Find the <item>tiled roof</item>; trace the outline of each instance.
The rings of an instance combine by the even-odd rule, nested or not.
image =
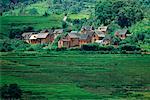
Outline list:
[[[82,26],[82,29],[89,31],[90,31],[94,28],[91,26]]]
[[[112,36],[111,35],[107,35],[102,39],[105,40],[111,40],[112,38]]]
[[[69,33],[76,34],[79,32],[77,31],[72,31]]]
[[[60,33],[58,34],[63,33],[64,30],[62,29],[55,29],[53,33]]]
[[[87,39],[89,35],[87,34],[81,34],[80,37],[81,40],[86,40]]]
[[[48,33],[39,33],[37,37],[38,38],[45,38],[50,34]]]
[[[99,31],[95,31],[95,35],[96,34],[100,37],[105,37],[105,34],[103,32]]]
[[[34,34],[36,33],[34,32],[26,32],[28,33],[23,33],[22,36],[25,40],[29,39],[33,33]]]
[[[116,32],[120,34],[126,34],[128,30],[127,29],[123,29],[121,30],[117,30]]]
[[[76,34],[70,33],[68,33],[68,36],[71,38],[78,38],[80,37]]]

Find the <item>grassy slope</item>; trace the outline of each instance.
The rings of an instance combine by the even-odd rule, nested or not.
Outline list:
[[[91,98],[91,99],[104,97],[111,98],[119,98],[134,99],[132,98],[141,99],[146,99],[150,98],[150,90],[148,89],[150,85],[150,81],[149,77],[150,77],[149,71],[150,69],[149,64],[150,56],[148,55],[140,56],[142,55],[117,55],[85,54],[87,55],[81,54],[63,54],[59,53],[43,54],[39,55],[35,54],[24,54],[18,53],[18,55],[15,53],[7,53],[1,56],[2,60],[1,61],[1,71],[2,79],[0,84],[11,83],[16,83],[20,85],[24,90],[29,91],[33,91],[32,96],[29,96],[31,100],[35,97],[36,98],[62,99],[83,99]],[[136,94],[141,94],[144,96],[135,97],[135,95],[129,96],[126,95],[121,97],[117,94],[113,95],[109,95],[114,91],[125,88],[126,87],[129,92]],[[45,99],[40,99],[43,100]]]
[[[33,10],[33,8],[37,10],[38,14],[36,15],[41,16],[46,12],[48,12],[48,8],[53,6],[52,3],[48,3],[48,1],[46,0],[44,1],[40,2],[42,1],[40,1],[33,4],[28,5],[24,7],[23,6],[23,10],[25,14],[26,15],[28,15],[26,16],[31,15],[29,13],[32,8]],[[94,4],[86,2],[85,1],[85,5],[87,5],[87,9],[85,11],[83,10],[82,9],[81,14],[74,14],[69,16],[74,19],[89,18],[89,14],[91,13],[91,9],[88,8],[93,8],[94,6]],[[5,16],[20,15],[19,13],[20,13],[21,8],[16,8],[16,9],[8,11],[9,12],[4,12],[3,15]],[[63,11],[62,13],[64,13]]]
[[[6,34],[6,36],[7,36],[11,29],[24,28],[22,27],[30,26],[34,27],[35,31],[36,30],[42,29],[55,27],[56,28],[61,28],[62,26],[62,22],[63,16],[59,15],[50,15],[49,17],[31,16],[4,16],[0,17],[1,23],[0,33]]]
[[[48,6],[49,6],[47,2],[48,1],[42,1],[44,2],[38,1],[40,2],[37,2],[33,4],[28,5],[23,8],[23,10],[26,14],[29,13],[30,9],[34,9],[33,8],[37,9],[37,11],[39,14],[37,15],[41,15],[40,16],[44,14],[46,10],[47,11],[48,10]],[[15,8],[14,10],[10,10],[6,12],[5,12],[2,14],[7,16],[8,14],[8,16],[13,15],[19,15],[20,11],[22,8]]]

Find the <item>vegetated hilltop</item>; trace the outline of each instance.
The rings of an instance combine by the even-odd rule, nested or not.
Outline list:
[[[96,0],[21,0],[23,1],[15,0],[5,0],[7,1],[2,1],[2,6],[3,10],[2,8],[3,15],[21,15],[25,16],[32,15],[36,16],[39,15],[44,15],[45,13],[45,12],[49,14],[54,14],[54,13],[58,14],[65,13],[76,13],[85,12],[92,13],[90,12],[94,11],[94,7],[95,3]]]

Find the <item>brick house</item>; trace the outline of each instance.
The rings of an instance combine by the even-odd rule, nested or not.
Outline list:
[[[112,41],[112,36],[111,35],[107,35],[103,38],[102,43],[104,45],[110,45]]]
[[[91,36],[88,34],[81,34],[79,38],[79,44],[80,46],[84,44],[91,43]]]
[[[90,26],[82,26],[81,30],[81,34],[86,34],[86,32],[90,32],[94,31],[94,27]]]
[[[92,42],[98,42],[103,40],[105,36],[106,35],[102,32],[97,30],[94,32],[94,35],[92,39]]]
[[[131,34],[127,29],[123,29],[121,30],[117,30],[114,35],[117,37],[118,37],[123,40],[124,39],[129,36],[131,36]]]
[[[60,48],[64,47],[69,48],[70,47],[70,43],[69,45],[70,41],[66,39],[64,39],[63,38],[59,40],[58,43],[58,48]]]
[[[72,31],[69,33],[63,38],[59,40],[58,45],[59,48],[64,47],[70,48],[71,47],[78,47],[84,44],[91,43],[92,42],[92,38],[94,34],[94,32],[90,31],[88,31],[83,34],[76,31]]]
[[[30,36],[32,37],[29,38],[29,43],[32,44],[39,44],[40,43],[37,39],[38,34],[34,34]]]
[[[64,47],[70,48],[71,47],[78,47],[79,45],[79,35],[77,31],[72,31],[69,33],[64,37],[58,41],[58,46],[59,48]]]
[[[77,34],[73,33],[69,33],[66,37],[66,39],[70,41],[69,43],[69,47],[74,47],[79,46],[79,36]]]
[[[22,34],[22,38],[25,42],[29,43],[30,37],[34,34],[36,34],[36,32],[27,32]]]
[[[55,29],[53,33],[54,35],[54,39],[56,39],[58,35],[62,34],[64,31],[63,29]]]
[[[45,44],[52,43],[54,40],[54,34],[52,33],[47,32],[43,33],[40,33],[31,35],[31,37],[29,39],[29,43],[34,44]]]
[[[49,33],[48,32],[46,33],[39,33],[37,36],[37,42],[38,40],[40,44],[51,43],[49,42],[54,41],[49,39],[51,38]]]

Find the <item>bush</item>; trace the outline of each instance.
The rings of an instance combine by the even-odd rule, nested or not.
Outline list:
[[[70,48],[67,50],[74,51],[80,51],[82,49],[78,48]]]
[[[41,51],[43,48],[44,46],[45,48],[46,44],[35,44],[33,45],[32,45],[26,50],[31,51]]]
[[[142,49],[138,46],[137,45],[125,44],[126,45],[121,45],[119,48],[119,50],[124,51],[138,51]]]
[[[68,49],[65,47],[61,47],[63,48],[57,48],[56,51],[66,51]]]
[[[112,51],[116,49],[112,46],[101,46],[98,44],[86,44],[81,46],[81,50],[90,51]]]
[[[81,50],[90,51],[98,51],[99,49],[99,44],[85,44],[81,46]]]
[[[5,85],[1,87],[0,92],[1,90],[1,98],[5,100],[9,100],[20,99],[22,94],[22,90],[20,88],[17,84],[10,84],[9,86],[5,84]]]
[[[18,50],[21,51],[19,50],[23,51],[27,49],[27,47],[31,46],[30,45],[24,42],[24,41],[12,39],[7,39],[9,40],[5,40],[1,42],[0,47],[1,45],[0,50],[2,52],[7,52],[15,50],[18,51]]]

